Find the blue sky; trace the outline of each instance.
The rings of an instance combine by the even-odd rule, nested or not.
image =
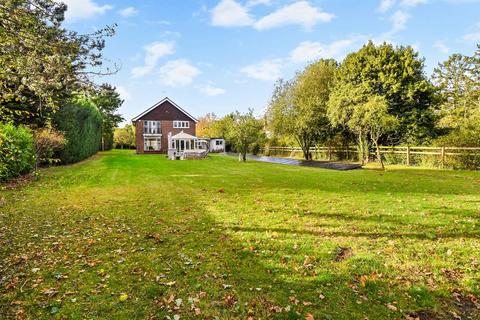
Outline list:
[[[125,102],[120,111],[128,121],[167,95],[195,116],[213,112],[221,116],[235,110],[245,111],[251,106],[260,115],[268,104],[275,80],[280,77],[290,78],[310,61],[320,58],[334,58],[340,61],[347,53],[358,49],[370,39],[378,43],[385,41],[399,45],[412,45],[426,60],[426,71],[429,76],[434,67],[453,53],[471,54],[480,40],[480,0],[318,0],[302,1],[279,0],[62,0],[69,6],[65,27],[81,32],[92,31],[106,25],[118,23],[116,36],[106,41],[105,58],[122,66],[117,74],[99,79],[96,82],[108,82],[117,86]]]

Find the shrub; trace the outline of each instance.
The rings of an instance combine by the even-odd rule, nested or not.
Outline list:
[[[33,140],[34,140],[35,162],[35,172],[39,164],[51,164],[59,161],[59,159],[54,157],[55,152],[62,150],[66,143],[66,139],[62,133],[54,129],[48,128],[43,128],[34,131]]]
[[[31,131],[27,128],[22,126],[16,127],[11,124],[0,124],[0,181],[4,181],[17,176],[28,173],[32,170],[34,162],[33,137]]]
[[[467,120],[466,120],[462,127],[456,128],[446,135],[441,137],[434,141],[434,145],[437,146],[474,147],[480,147],[480,117],[473,117]],[[475,170],[480,168],[480,152],[472,150],[460,152],[454,151],[449,151],[460,153],[456,156],[451,155],[446,158],[446,166],[456,169],[471,169]]]
[[[100,113],[94,104],[85,98],[77,98],[72,103],[61,108],[56,114],[54,118],[54,122],[57,128],[64,133],[67,142],[62,151],[57,154],[63,163],[72,163],[80,161],[96,153],[99,149],[101,141],[101,132],[102,118]]]

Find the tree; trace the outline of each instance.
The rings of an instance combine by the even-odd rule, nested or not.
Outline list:
[[[114,35],[114,27],[107,27],[90,34],[80,34],[63,28],[62,24],[67,6],[62,3],[51,0],[4,0],[0,5],[0,72],[0,121],[13,122],[17,125],[24,124],[34,127],[43,127],[49,123],[54,112],[70,98],[72,91],[77,90],[81,87],[92,84],[90,78],[92,74],[98,75],[111,74],[114,70],[102,69],[103,59],[101,53],[105,45],[105,38]]]
[[[329,104],[329,114],[336,114],[340,115],[345,112],[344,108],[348,109],[353,100],[359,100],[352,94],[348,93],[347,88],[364,91],[366,96],[373,95],[384,96],[388,104],[388,113],[399,119],[399,125],[395,135],[390,136],[390,143],[421,143],[430,139],[435,136],[435,124],[434,107],[437,102],[435,87],[429,82],[424,73],[424,60],[419,58],[417,53],[410,47],[394,47],[387,43],[377,46],[370,41],[358,51],[348,55],[339,67],[335,81],[335,85],[331,95],[336,97]],[[382,142],[388,142],[382,137]]]
[[[441,127],[449,129],[454,129],[461,126],[476,113],[480,111],[480,44],[476,53],[472,56],[466,56],[459,54],[453,54],[444,62],[439,64],[435,69],[432,77],[434,82],[438,87],[442,98],[438,110],[440,114],[440,119],[439,123]]]
[[[114,143],[116,148],[120,147],[123,150],[126,145],[126,147],[131,148],[135,147],[135,129],[133,125],[126,124],[123,128],[116,128],[114,132]]]
[[[388,113],[388,104],[385,97],[376,95],[367,98],[366,102],[358,105],[353,110],[352,115],[347,124],[350,129],[358,135],[360,143],[360,145],[364,144],[363,140],[368,134],[376,150],[377,159],[383,170],[384,166],[379,146],[379,141],[382,136],[388,132],[391,132],[398,124],[398,119],[394,116]]]
[[[91,98],[93,102],[97,107],[102,116],[102,125],[101,129],[102,133],[101,150],[110,150],[113,146],[113,142],[114,130],[124,119],[121,115],[116,113],[118,109],[124,102],[121,98],[115,87],[108,84],[102,84],[99,89],[94,90]]]
[[[331,93],[327,107],[327,115],[333,126],[341,126],[346,131],[353,131],[351,129],[350,122],[357,107],[367,102],[368,98],[368,88],[362,85],[355,85],[351,83],[347,83],[340,87],[336,87],[334,91]],[[357,145],[359,153],[359,160],[364,164],[365,160],[368,160],[368,131],[361,125],[354,133],[357,139]]]
[[[196,126],[196,131],[198,136],[201,137],[207,137],[211,138],[213,137],[217,137],[215,128],[215,124],[218,120],[218,117],[213,113],[207,113],[206,115],[199,118],[197,123]]]
[[[246,161],[246,156],[252,145],[259,142],[264,139],[263,123],[264,122],[254,117],[252,108],[247,113],[243,114],[239,113],[238,111],[233,114],[233,125],[228,135],[229,138],[233,143],[237,151],[240,152],[243,161]]]
[[[336,128],[332,127],[327,116],[327,105],[335,74],[337,67],[337,63],[333,60],[321,60],[310,65],[302,72],[297,75],[293,81],[285,81],[281,80],[277,82],[275,88],[267,113],[267,121],[275,134],[286,135],[292,136],[301,147],[305,159],[310,160],[312,157],[310,150],[317,143],[327,142],[336,133]]]

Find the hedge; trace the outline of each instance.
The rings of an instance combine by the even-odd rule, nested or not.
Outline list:
[[[30,172],[33,168],[34,164],[34,155],[33,136],[31,131],[27,128],[22,126],[16,127],[11,124],[0,124],[0,181],[4,181]]]
[[[55,114],[54,123],[58,130],[64,133],[67,143],[62,151],[58,153],[58,158],[65,164],[77,162],[89,157],[97,152],[101,143],[101,132],[102,118],[100,113],[94,104],[88,100],[84,99],[77,99],[72,104],[64,106]]]

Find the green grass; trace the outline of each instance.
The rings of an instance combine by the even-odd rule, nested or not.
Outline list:
[[[136,155],[129,151],[110,151],[76,165],[44,169],[40,179],[16,190],[2,189],[0,196],[0,318],[39,319],[164,319],[168,317],[223,319],[305,319],[309,313],[317,319],[405,319],[406,315],[421,312],[432,317],[450,319],[453,313],[474,318],[480,315],[472,302],[480,293],[480,172],[469,172],[413,169],[396,167],[387,171],[365,170],[342,172],[255,162],[240,163],[234,158],[215,155],[200,161],[169,161],[158,155]]]

